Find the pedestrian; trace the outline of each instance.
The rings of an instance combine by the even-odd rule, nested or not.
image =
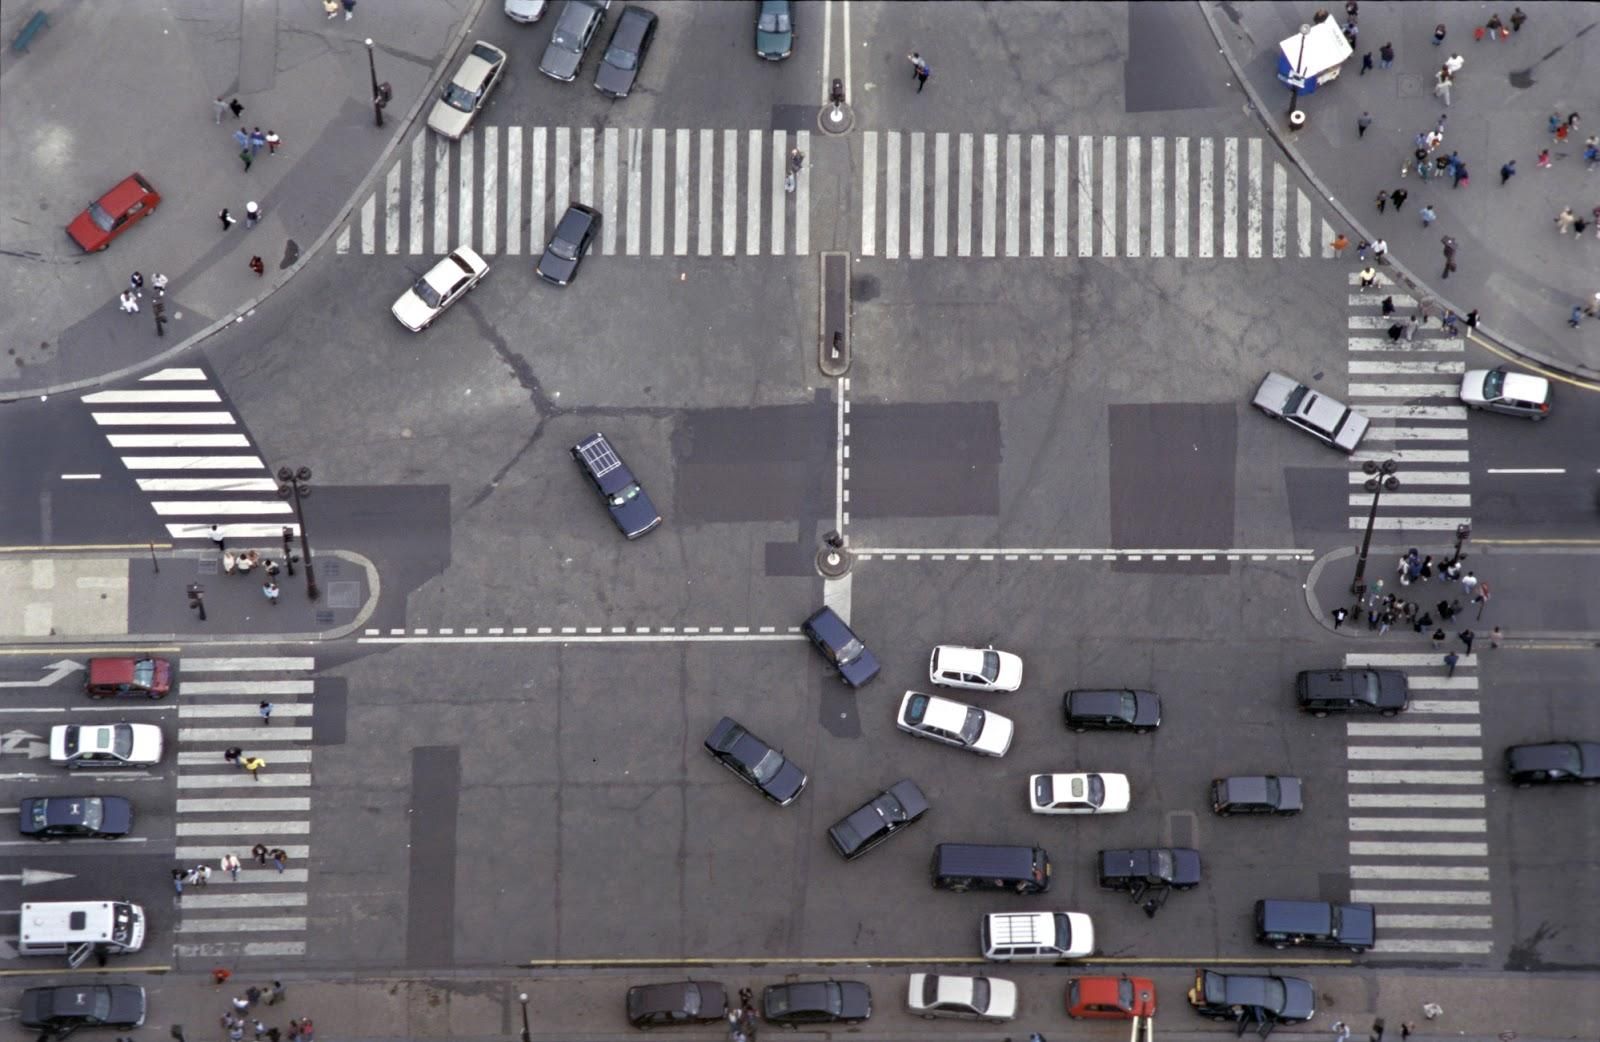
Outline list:
[[[1403,1022],[1401,1030],[1402,1032],[1401,1037],[1403,1042],[1409,1038],[1411,1034],[1415,1029],[1414,1023],[1410,1022]]]
[[[228,1035],[229,1042],[243,1042],[244,1032],[242,1021],[236,1023],[229,1028]]]
[[[914,78],[917,83],[917,93],[920,94],[931,73],[931,68],[926,61],[922,59],[919,52],[914,52],[908,57],[913,66]]]
[[[1381,238],[1373,242],[1372,247],[1372,252],[1374,263],[1386,263],[1384,259],[1388,248],[1386,240]]]
[[[1574,233],[1574,241],[1577,241],[1588,227],[1588,221],[1580,216],[1575,220],[1573,225]]]
[[[1390,201],[1397,212],[1399,211],[1408,197],[1408,193],[1402,188],[1396,188],[1390,195]]]
[[[1348,611],[1342,607],[1336,607],[1331,614],[1333,620],[1334,628],[1337,631],[1342,625],[1348,616]]]
[[[1414,625],[1414,631],[1420,634],[1424,632],[1428,627],[1434,625],[1434,621],[1431,615],[1425,611],[1420,613],[1415,620]]]
[[[1457,161],[1455,164],[1452,189],[1458,188],[1463,184],[1470,184],[1468,171],[1464,163]]]
[[[285,868],[287,857],[286,852],[280,848],[275,848],[270,853],[270,857],[279,874],[282,874]]]
[[[1363,111],[1361,115],[1358,119],[1358,138],[1364,137],[1365,132],[1372,123],[1372,119],[1367,111]]]
[[[235,98],[230,101],[228,106],[235,120],[241,115],[244,108],[236,96]]]
[[[1366,260],[1367,251],[1370,249],[1370,244],[1366,239],[1361,239],[1356,245],[1359,260]]]
[[[251,229],[259,222],[261,215],[261,210],[258,204],[253,200],[246,203],[246,213],[247,229]]]
[[[1395,307],[1392,295],[1385,297],[1381,303],[1381,314],[1386,317],[1391,315],[1395,312]]]
[[[1515,160],[1509,160],[1504,164],[1500,170],[1501,179],[1500,183],[1503,187],[1510,178],[1516,174],[1515,164]]]
[[[1381,214],[1385,212],[1385,208],[1389,200],[1389,193],[1385,190],[1379,190],[1376,199],[1377,211]]]
[[[1436,218],[1436,214],[1431,205],[1424,205],[1419,211],[1419,215],[1422,223],[1422,227],[1426,228],[1430,226]]]
[[[1479,322],[1479,313],[1478,309],[1473,309],[1467,313],[1464,320],[1466,325],[1469,329],[1476,329]],[[1455,569],[1458,573],[1460,568],[1459,559],[1454,563]]]
[[[1334,1033],[1334,1042],[1346,1042],[1350,1035],[1350,1029],[1342,1020],[1338,1020],[1331,1025],[1331,1029]]]
[[[1597,162],[1600,162],[1600,143],[1596,137],[1592,136],[1587,142],[1583,156],[1586,162],[1586,172],[1593,170]]]
[[[120,297],[120,308],[126,313],[137,313],[140,309],[137,299],[131,291],[124,291]]]
[[[255,126],[252,130],[249,136],[249,147],[252,157],[258,154],[259,150],[266,146],[266,138],[264,133],[259,126]]]
[[[1526,20],[1527,16],[1520,7],[1516,7],[1509,19],[1514,33],[1519,32],[1522,25]],[[1403,1033],[1407,1026],[1403,1024]]]
[[[1431,579],[1433,574],[1433,559],[1431,555],[1427,555],[1423,559],[1420,565],[1419,574],[1422,581],[1427,581]]]
[[[1404,332],[1404,325],[1397,322],[1390,325],[1387,330],[1387,337],[1392,342],[1398,342],[1401,338]],[[1402,559],[1402,567],[1404,567],[1404,562]]]
[[[264,275],[264,264],[263,259],[259,256],[252,256],[248,263],[249,269],[259,277]]]
[[[267,1034],[267,1027],[261,1020],[257,1019],[252,1022],[252,1026],[254,1033],[254,1038],[259,1042],[265,1039]]]
[[[242,124],[234,132],[233,137],[237,145],[242,149],[248,149],[250,141],[249,133]]]
[[[356,6],[356,0],[342,0],[346,20],[352,19],[354,10]]]
[[[202,864],[196,867],[195,872],[197,876],[197,883],[201,886],[207,886],[212,872],[211,866]]]
[[[281,1034],[279,1029],[275,1026],[268,1029],[267,1036],[268,1042],[280,1042]]]
[[[1424,1004],[1422,1008],[1425,1018],[1429,1020],[1435,1019],[1443,1014],[1443,1009],[1437,1002],[1429,1002]]]
[[[232,999],[232,1005],[236,1014],[242,1014],[248,1010],[250,1005],[249,1000],[241,996],[237,996]]]
[[[1433,33],[1433,45],[1438,46],[1442,44],[1447,35],[1446,26],[1442,23],[1438,23]]]
[[[1359,28],[1354,20],[1348,20],[1343,28],[1343,32],[1347,40],[1353,48],[1356,44],[1359,33]]]
[[[212,976],[215,986],[218,988],[222,987],[231,977],[231,971],[224,967],[215,967],[212,971]]]
[[[1452,651],[1443,656],[1443,662],[1447,668],[1447,678],[1452,677],[1459,660],[1458,655]]]
[[[145,282],[141,272],[135,270],[130,276],[130,289],[137,296],[142,297],[142,292]]]
[[[1416,315],[1408,317],[1404,332],[1404,338],[1406,342],[1410,343],[1414,341],[1415,334],[1418,324],[1418,319]],[[1416,573],[1420,568],[1420,564],[1413,559],[1412,566],[1412,578],[1416,579]]]
[[[158,272],[153,275],[151,282],[156,296],[161,297],[165,296],[166,287],[169,280],[164,274]]]
[[[1554,144],[1561,144],[1565,142],[1570,132],[1570,125],[1565,123],[1558,124],[1553,132]]]
[[[263,564],[265,574],[270,578],[275,578],[280,571],[280,567],[274,560],[266,559]]]
[[[249,1005],[252,1006],[261,999],[262,993],[258,987],[251,985],[246,992],[246,998]]]
[[[234,746],[226,749],[223,754],[225,762],[232,763],[237,766],[240,765],[243,752],[241,747]]]
[[[241,867],[239,860],[233,853],[227,853],[221,860],[221,866],[224,871],[228,872],[234,882],[239,881],[239,874]]]
[[[274,707],[270,702],[264,700],[259,703],[258,712],[262,720],[263,725],[269,725],[272,711]]]
[[[285,985],[279,980],[273,980],[267,1000],[267,1005],[275,1005],[285,997],[286,993]]]
[[[248,173],[253,163],[253,157],[249,149],[244,149],[239,152],[239,157],[243,164],[245,173]]]
[[[218,217],[221,222],[224,231],[229,230],[232,225],[236,223],[236,219],[231,214],[227,208],[223,208],[219,213]]]
[[[1509,36],[1509,31],[1504,30],[1503,24],[1498,13],[1494,13],[1484,27],[1492,41],[1498,39],[1503,31]]]
[[[262,587],[264,595],[271,604],[275,607],[278,602],[280,591],[278,584],[270,579]]]
[[[1376,268],[1369,266],[1361,271],[1359,275],[1362,292],[1374,285],[1377,279],[1377,273]]]
[[[1436,610],[1440,618],[1441,622],[1448,622],[1456,611],[1448,600],[1442,600],[1436,604]]]
[[[1443,271],[1440,277],[1447,279],[1449,275],[1457,270],[1457,265],[1453,259],[1446,259]]]
[[[240,1022],[239,1019],[232,1010],[226,1012],[221,1016],[220,1021],[221,1027],[225,1030],[230,1030]]]
[[[251,854],[255,857],[258,864],[264,866],[269,852],[268,848],[262,843],[258,843],[252,849]]]
[[[250,771],[254,780],[259,781],[259,770],[267,765],[265,760],[257,756],[252,756],[244,761],[243,767]]]
[[[1385,1023],[1384,1019],[1380,1017],[1375,1020],[1370,1037],[1370,1042],[1382,1042],[1385,1030]]]
[[[1464,65],[1464,57],[1457,53],[1451,55],[1445,62],[1443,67],[1452,79],[1461,70]]]
[[[1469,628],[1458,632],[1458,637],[1464,644],[1468,655],[1472,654],[1472,647],[1475,637],[1475,633]]]
[[[1569,319],[1569,326],[1576,329],[1581,323],[1583,315],[1583,308],[1578,305],[1573,305]]]
[[[1480,582],[1473,571],[1468,571],[1466,575],[1461,581],[1464,593],[1471,596]]]
[[[1448,108],[1451,104],[1450,94],[1451,82],[1449,76],[1441,71],[1441,72],[1436,78],[1435,96],[1440,97]]]
[[[1550,169],[1551,165],[1550,150],[1547,148],[1540,151],[1536,161],[1539,168],[1544,169]]]
[[[323,0],[323,6],[328,19],[332,19],[338,16],[340,8],[339,0]]]
[[[281,139],[274,130],[268,129],[264,139],[269,151],[269,155],[276,155],[281,141]]]
[[[1386,69],[1390,68],[1394,60],[1395,55],[1392,42],[1387,42],[1381,46],[1379,53],[1380,57],[1380,67]]]
[[[229,106],[222,98],[221,96],[217,96],[214,101],[215,124],[220,125],[224,112],[228,110]]]
[[[1410,568],[1411,562],[1408,556],[1402,555],[1399,560],[1397,571],[1398,577],[1402,585],[1409,585],[1410,579]]]
[[[1364,75],[1366,71],[1370,70],[1374,68],[1374,64],[1372,52],[1367,52],[1363,54],[1361,67],[1358,75]]]
[[[1501,640],[1503,636],[1502,630],[1500,626],[1496,625],[1492,629],[1489,639],[1489,645],[1491,649],[1498,649],[1501,645]]]
[[[1338,233],[1330,245],[1335,258],[1340,258],[1349,245],[1349,239],[1342,233]]]
[[[171,874],[176,898],[181,900],[183,894],[183,890],[185,873],[183,869],[179,868],[173,868]]]

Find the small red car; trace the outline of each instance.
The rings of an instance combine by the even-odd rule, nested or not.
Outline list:
[[[153,700],[165,697],[171,691],[172,669],[169,660],[157,658],[113,657],[90,659],[87,667],[86,692],[91,698],[148,698]]]
[[[1153,1017],[1156,1010],[1156,999],[1153,981],[1143,978],[1103,976],[1069,978],[1067,988],[1067,1012],[1070,1017],[1084,1019],[1118,1019],[1127,1020],[1139,1017]]]
[[[90,205],[67,225],[67,233],[86,253],[103,250],[129,227],[154,211],[161,201],[161,196],[144,176],[136,172],[130,175]]]

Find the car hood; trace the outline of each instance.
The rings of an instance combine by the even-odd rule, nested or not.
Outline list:
[[[625,96],[630,91],[634,81],[636,70],[623,70],[602,61],[599,66],[596,74],[595,87],[605,93],[619,97]]]
[[[97,248],[106,241],[107,235],[93,220],[87,208],[70,222],[67,228],[67,233],[82,250],[91,251]]]
[[[1016,1015],[1018,1001],[1018,991],[1016,985],[1009,980],[997,978],[989,978],[990,998],[986,1015],[998,1018],[1010,1018]]]
[[[1147,691],[1134,691],[1136,706],[1134,725],[1141,727],[1154,727],[1160,724],[1161,718],[1161,709],[1159,697],[1155,693]]]
[[[505,0],[504,13],[509,17],[519,22],[530,23],[537,21],[543,15],[547,5],[547,0]]]
[[[791,761],[786,760],[778,772],[764,787],[769,794],[780,803],[788,803],[797,797],[803,789],[807,781],[807,777],[804,771]]]
[[[767,58],[777,58],[786,56],[792,49],[792,33],[774,32],[765,32],[758,29],[756,33],[756,49],[761,56]]]
[[[156,763],[161,760],[163,749],[163,735],[159,727],[152,725],[134,724],[132,749],[130,760],[134,762],[149,763]]]
[[[132,831],[133,817],[133,810],[131,802],[123,797],[102,797],[102,816],[101,831],[106,832],[127,833]]]
[[[608,509],[619,526],[630,539],[643,535],[659,523],[660,516],[649,497],[641,487],[637,495],[616,506],[607,501]]]
[[[547,249],[542,255],[537,266],[537,272],[540,276],[562,284],[569,283],[579,263],[578,259],[569,260],[558,256]]]
[[[1342,403],[1313,390],[1302,405],[1300,416],[1319,430],[1328,432],[1335,446],[1346,451],[1354,451],[1368,429],[1369,422],[1365,416],[1347,407]]]
[[[1279,810],[1303,810],[1303,797],[1301,780],[1297,777],[1278,777],[1280,799]]]
[[[1002,756],[1008,750],[1012,740],[1014,728],[1011,720],[994,712],[985,711],[984,725],[972,748],[978,751],[996,756]]]
[[[849,662],[839,664],[839,668],[842,675],[852,687],[860,687],[875,677],[880,669],[880,664],[871,651],[863,647],[862,653]]]
[[[1016,690],[1022,682],[1023,670],[1023,660],[1015,654],[1004,652],[999,652],[1000,659],[999,668],[999,674],[995,682],[995,687],[1004,690]]]
[[[1173,853],[1173,884],[1187,886],[1199,883],[1202,875],[1201,858],[1197,850],[1189,848],[1174,848]]]
[[[841,1016],[847,1019],[867,1019],[872,1011],[870,990],[865,983],[853,981],[839,981],[841,996]]]
[[[1128,811],[1131,800],[1131,789],[1127,776],[1120,774],[1100,774],[1105,791],[1104,797],[1099,813],[1115,813]]]
[[[539,65],[540,71],[552,77],[566,81],[574,79],[583,55],[555,46],[552,42],[545,50]]]
[[[1093,953],[1095,945],[1094,929],[1090,917],[1083,913],[1066,913],[1070,930],[1070,957],[1081,958]]]
[[[461,111],[441,100],[436,100],[427,118],[427,127],[451,139],[458,139],[464,134],[470,124],[474,114]]]
[[[392,313],[401,324],[412,331],[420,331],[424,324],[436,315],[435,311],[409,288],[393,305]]]
[[[1279,1013],[1279,1019],[1286,1021],[1300,1021],[1309,1020],[1315,1016],[1315,993],[1310,983],[1300,978],[1286,977],[1281,979],[1285,990],[1285,1001],[1283,1009]]]

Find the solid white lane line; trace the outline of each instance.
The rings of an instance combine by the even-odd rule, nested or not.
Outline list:
[[[933,222],[933,256],[938,257],[948,257],[949,179],[949,133],[940,131],[934,137],[934,199]]]
[[[1130,135],[1126,140],[1125,173],[1125,188],[1126,196],[1124,257],[1138,257],[1142,255],[1141,229],[1142,206],[1141,191],[1142,161],[1142,138]]]
[[[762,189],[761,131],[752,129],[748,133],[747,158],[747,226],[746,255],[751,256],[759,254],[762,241],[761,229]]]
[[[1409,678],[1411,690],[1476,691],[1480,685],[1477,676],[1470,674],[1458,674],[1452,678],[1442,675],[1415,675]],[[1461,664],[1475,663],[1476,659],[1463,659]],[[1436,660],[1434,666],[1440,666],[1442,661]]]
[[[1471,480],[1470,471],[1428,471],[1406,470],[1406,485],[1469,485]],[[1349,484],[1363,484],[1367,479],[1367,475],[1359,470],[1352,470],[1348,476]]]
[[[1448,881],[1472,881],[1487,882],[1491,876],[1488,866],[1424,866],[1411,864],[1397,865],[1377,865],[1357,864],[1350,867],[1350,874],[1352,879],[1398,879]]]
[[[389,169],[386,176],[384,197],[385,213],[385,233],[384,237],[385,251],[387,255],[397,255],[400,247],[401,189],[402,171],[398,164]]]
[[[91,412],[92,418],[101,426],[232,426],[236,422],[232,412]]]
[[[179,719],[184,722],[203,719],[258,718],[259,712],[257,706],[244,702],[224,703],[185,703],[179,705]],[[314,715],[314,705],[310,703],[273,704],[272,719],[279,720],[310,718]],[[267,730],[278,725],[274,724],[258,725]]]
[[[809,183],[813,167],[809,161],[802,169],[797,179],[795,213],[794,256],[809,256]],[[811,151],[810,132],[806,130],[797,131],[797,145],[803,153],[809,156]]]
[[[246,786],[259,787],[263,791],[270,788],[308,788],[311,783],[310,774],[273,774],[269,758],[269,767],[263,770],[259,779],[252,779],[247,771],[239,771],[240,777],[228,776],[206,776],[195,778],[180,776],[177,780],[177,789],[234,788]]]
[[[1353,785],[1463,785],[1482,786],[1486,780],[1482,770],[1465,771],[1383,770],[1347,770],[1347,783]]]
[[[1053,209],[1053,257],[1068,257],[1069,241],[1069,173],[1070,135],[1054,135],[1054,191],[1052,197]]]
[[[1360,411],[1371,419],[1426,419],[1465,422],[1468,410],[1463,406],[1407,404],[1409,405],[1365,405],[1360,407]]]
[[[641,213],[643,189],[643,131],[638,128],[628,128],[626,221],[625,254],[629,256],[640,256],[642,239],[642,226]]]
[[[1413,793],[1385,794],[1374,793],[1349,793],[1346,804],[1352,809],[1405,808],[1474,809],[1484,809],[1486,799],[1482,794],[1448,795]]]
[[[427,168],[425,146],[429,135],[424,132],[414,137],[411,143],[409,162],[410,175],[409,182],[408,242],[407,251],[409,255],[420,255],[425,249],[426,220],[425,216]]]
[[[1456,891],[1368,890],[1352,890],[1349,901],[1360,903],[1383,904],[1406,904],[1417,905],[1424,904],[1478,906],[1490,905],[1490,892],[1485,890]]]
[[[457,190],[459,211],[456,241],[451,245],[460,244],[472,246],[475,240],[474,207],[474,135],[468,134],[461,138],[457,155]]]
[[[982,140],[983,148],[981,226],[981,256],[995,257],[996,229],[996,209],[998,189],[998,136],[992,133],[985,133]]]
[[[209,657],[184,655],[179,660],[180,671],[189,672],[282,671],[314,669],[315,658],[310,656],[247,657]]]
[[[1355,746],[1347,748],[1347,759],[1354,761],[1389,760],[1397,759],[1420,760],[1481,761],[1484,755],[1479,747],[1389,746]]]
[[[607,126],[603,132],[601,142],[601,207],[604,217],[602,222],[601,253],[606,256],[613,256],[617,253],[618,229],[623,222],[620,206],[619,155],[621,146],[619,128]]]
[[[1264,196],[1264,173],[1262,159],[1262,143],[1259,137],[1250,137],[1247,142],[1247,162],[1249,195],[1246,219],[1247,223],[1247,256],[1252,259],[1262,257],[1263,216],[1266,204]]]
[[[269,744],[311,741],[313,728],[276,725],[251,725],[239,727],[203,727],[181,726],[178,734],[179,742],[198,743],[208,742],[213,743],[248,744],[254,747]],[[263,754],[263,758],[271,765],[272,759],[270,754]],[[242,774],[249,774],[241,768],[234,768]]]
[[[252,492],[275,491],[277,484],[273,478],[235,477],[218,477],[214,478],[140,478],[136,480],[141,491],[150,492]]]
[[[714,146],[715,130],[702,128],[699,133],[699,169],[696,247],[697,256],[711,256],[714,242],[713,217],[715,212],[713,201],[713,172],[715,168]],[[608,199],[607,206],[614,206],[614,199]],[[614,135],[614,129],[607,129],[607,135]]]
[[[1471,507],[1472,496],[1468,493],[1389,493],[1384,496],[1383,503],[1391,507],[1446,507],[1462,509]],[[1371,501],[1371,495],[1364,493],[1351,492],[1348,497],[1348,506],[1368,506]]]
[[[1356,375],[1400,374],[1447,374],[1458,375],[1466,369],[1461,361],[1360,361],[1352,360],[1348,366],[1349,374]]]
[[[221,749],[209,750],[179,750],[177,761],[180,767],[197,768],[215,768],[214,774],[234,775],[243,769],[224,762]],[[275,767],[292,763],[310,763],[312,759],[312,750],[303,749],[274,749],[270,767]]]
[[[898,259],[900,252],[900,193],[901,163],[901,134],[896,131],[889,131],[884,136],[884,169],[885,173],[884,196],[884,247],[883,256],[887,259]]]
[[[1101,241],[1100,257],[1105,258],[1117,257],[1117,190],[1116,181],[1117,159],[1117,138],[1108,135],[1102,138],[1100,163],[1101,167],[1101,205],[1102,217],[1100,231]]]
[[[1497,475],[1559,475],[1567,473],[1566,468],[1522,468],[1518,469],[1502,468],[1487,468],[1485,473]]]
[[[1189,257],[1189,137],[1180,135],[1174,141],[1173,245],[1173,258],[1185,258]]]
[[[876,202],[878,131],[865,131],[862,138],[861,189],[862,202],[859,250],[862,256],[875,256],[877,251],[876,242]]]
[[[213,882],[203,887],[192,886],[187,888],[181,902],[185,913],[198,910],[234,909],[275,907],[280,908],[306,906],[308,898],[304,892],[266,893],[257,891],[212,893],[211,888],[216,884],[217,874],[213,872]]]
[[[219,403],[222,399],[215,389],[184,389],[174,388],[161,390],[147,389],[137,389],[93,392],[82,396],[81,402],[91,405],[199,404]]]
[[[1468,441],[1468,429],[1464,427],[1385,427],[1373,426],[1368,429],[1366,436],[1368,441]]]
[[[1238,256],[1238,213],[1240,182],[1238,139],[1233,137],[1223,139],[1223,257],[1234,258]]]
[[[1094,218],[1093,185],[1094,166],[1093,137],[1086,135],[1078,137],[1078,162],[1077,169],[1078,193],[1077,197],[1078,217],[1078,254],[1079,258],[1094,256]]]
[[[1488,857],[1487,843],[1461,842],[1440,842],[1434,843],[1404,842],[1350,841],[1349,851],[1352,856],[1415,856]]]
[[[562,218],[571,202],[571,127],[556,127],[554,138],[554,157],[547,174],[551,198],[550,215],[552,226]],[[664,145],[658,142],[657,155],[664,153]],[[540,235],[539,242],[543,242],[545,237]]]
[[[1421,383],[1417,382],[1403,383],[1380,382],[1376,383],[1354,382],[1349,384],[1348,391],[1351,398],[1372,397],[1395,397],[1456,400],[1457,385],[1453,382],[1445,383]]]
[[[206,501],[174,502],[154,501],[151,506],[159,516],[176,516],[202,514],[229,515],[260,514],[292,514],[292,505],[279,500],[267,501]]]
[[[578,180],[578,200],[580,204],[594,206],[595,143],[596,139],[595,128],[585,127],[580,129]]]
[[[1311,201],[1304,191],[1297,188],[1294,190],[1297,204],[1298,255],[1302,258],[1313,257],[1315,248],[1312,240],[1313,232],[1313,217]]]
[[[215,448],[234,447],[245,448],[250,445],[245,434],[190,434],[111,434],[107,436],[109,444],[115,448]],[[188,459],[220,459],[225,457],[188,457]],[[252,459],[255,465],[261,465],[259,459],[248,457],[237,457],[241,459]],[[221,465],[208,463],[208,468]]]
[[[441,136],[434,140],[433,175],[433,253],[440,254],[448,253],[453,246],[448,240],[450,199],[449,166],[449,142]]]
[[[219,799],[198,798],[177,800],[177,814],[216,813],[277,813],[310,810],[310,797],[278,797]]]
[[[264,825],[260,820],[226,822],[210,821],[199,822],[191,821],[178,821],[175,825],[175,834],[179,837],[250,835],[258,834]],[[270,824],[274,834],[304,834],[310,831],[310,821],[292,821],[273,819]]]
[[[925,133],[920,131],[910,133],[908,158],[909,192],[909,227],[908,256],[913,259],[921,259],[924,255],[925,175],[924,169],[925,151]]]
[[[529,254],[540,254],[546,242],[546,205],[547,131],[546,127],[534,127],[532,133],[530,149],[531,162],[528,195],[529,209]]]
[[[1006,134],[1006,191],[1004,201],[1005,233],[1005,257],[1016,257],[1020,255],[1020,222],[1022,201],[1021,194],[1021,134]]]
[[[1486,823],[1484,819],[1400,818],[1376,817],[1353,817],[1348,819],[1349,829],[1353,832],[1465,833],[1486,833]]]
[[[239,680],[199,681],[184,680],[179,683],[179,695],[241,694],[250,696],[311,694],[314,689],[314,680],[282,680],[248,681]]]

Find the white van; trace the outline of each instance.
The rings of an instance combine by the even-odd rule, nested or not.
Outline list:
[[[67,955],[69,967],[78,968],[91,957],[136,952],[141,949],[145,935],[146,917],[142,906],[125,901],[88,901],[84,902],[45,902],[25,903],[21,906],[18,950],[21,955]]]
[[[1048,962],[1087,957],[1094,951],[1094,931],[1090,917],[1082,913],[1058,912],[1034,912],[1030,913],[993,913],[983,917],[981,933],[982,952],[985,958],[994,961],[1025,961]]]

